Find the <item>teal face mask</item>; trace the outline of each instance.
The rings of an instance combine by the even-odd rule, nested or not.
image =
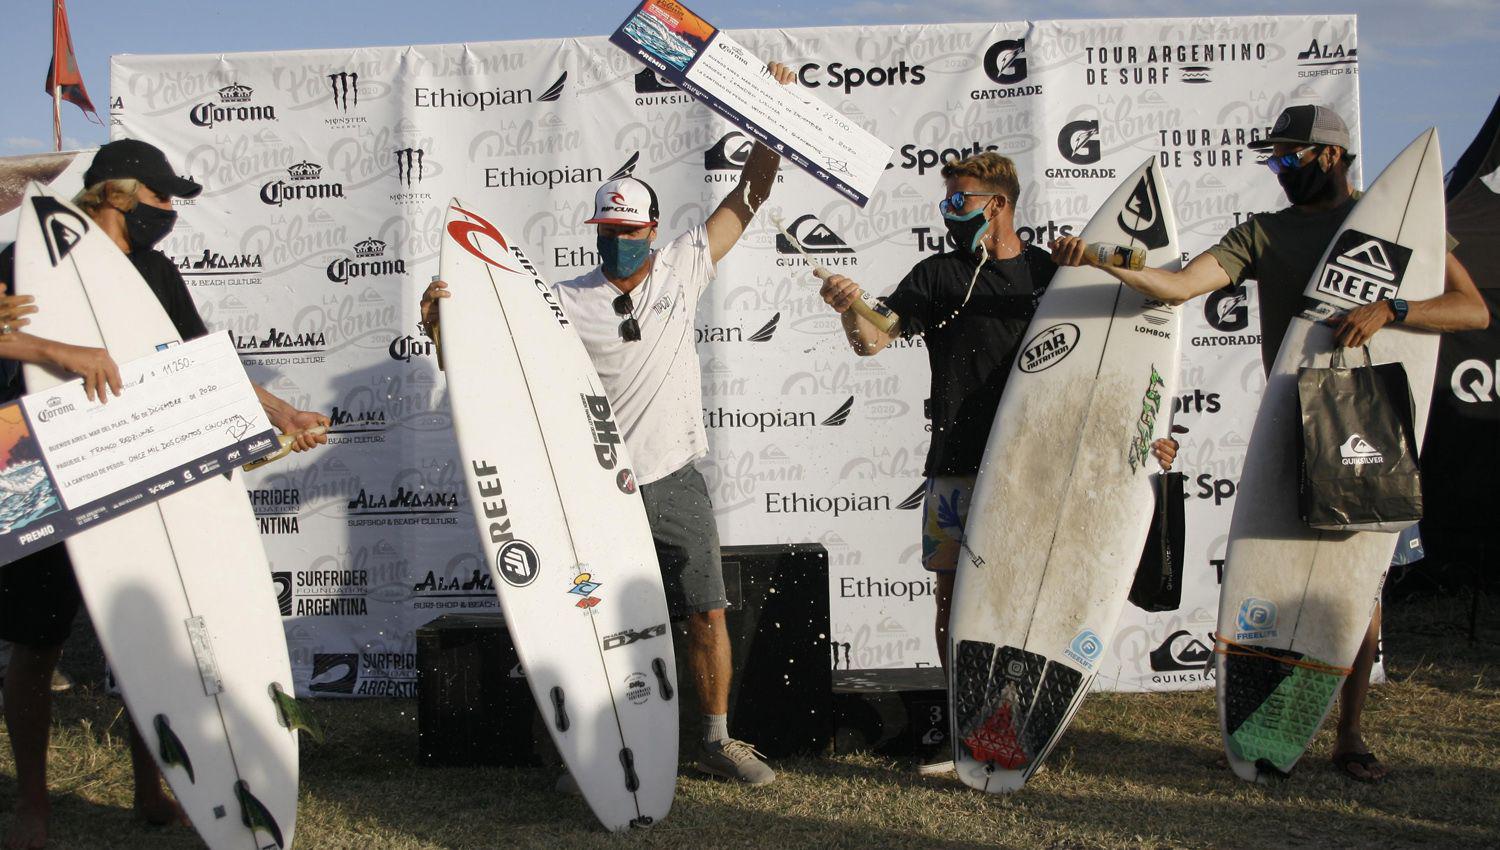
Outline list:
[[[617,280],[627,278],[640,269],[650,254],[650,239],[627,239],[616,236],[601,235],[597,237],[597,248],[601,257],[602,269],[607,277]]]
[[[954,215],[950,213],[943,213],[944,223],[950,238],[962,249],[972,253],[979,251],[982,238],[991,223],[984,216],[984,207],[964,215]]]

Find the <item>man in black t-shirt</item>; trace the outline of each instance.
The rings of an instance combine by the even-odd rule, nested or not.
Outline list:
[[[5,847],[31,848],[45,845],[50,804],[46,792],[46,754],[50,728],[52,675],[82,601],[64,545],[58,544],[0,567],[0,639],[12,642],[13,651],[5,682],[4,711],[16,765],[18,796],[14,818],[5,835]],[[122,140],[101,146],[84,178],[86,189],[73,200],[122,251],[149,286],[184,341],[208,334],[176,265],[153,247],[172,229],[176,216],[170,198],[197,196],[202,187],[177,175],[159,149],[138,140]],[[119,371],[107,351],[37,337],[19,330],[18,323],[0,322],[0,404],[26,393],[20,364],[26,361],[83,377],[87,398],[103,402],[122,391]],[[152,754],[131,723],[130,734],[135,780],[135,808],[149,823],[164,824],[182,819],[181,812],[165,794]],[[257,392],[272,424],[289,435],[329,421],[320,414],[299,410],[257,386]],[[14,293],[14,248],[0,252],[0,280],[9,296]],[[292,448],[302,452],[326,441],[326,436],[300,433]]]
[[[1014,359],[1032,317],[1057,268],[1045,250],[1024,244],[1015,231],[1014,212],[1021,185],[1013,162],[1000,154],[988,152],[944,165],[944,197],[939,204],[951,250],[920,261],[884,300],[900,323],[887,334],[850,309],[861,288],[846,276],[831,275],[820,290],[824,300],[839,312],[849,344],[859,356],[871,356],[886,348],[896,336],[924,336],[931,370],[929,408],[932,436],[924,470],[927,482],[923,513],[922,564],[935,578],[936,636],[940,659],[947,666],[949,612],[963,529],[991,426]],[[1155,451],[1164,466],[1169,466],[1176,447],[1169,441],[1158,441]],[[921,768],[922,774],[952,771],[952,761],[941,760]]]

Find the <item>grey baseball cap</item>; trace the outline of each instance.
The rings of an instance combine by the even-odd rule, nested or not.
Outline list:
[[[1337,112],[1328,106],[1308,104],[1287,107],[1280,113],[1269,137],[1248,143],[1247,147],[1256,150],[1268,149],[1276,143],[1337,145],[1345,151],[1346,159],[1353,159],[1350,136],[1347,126]]]

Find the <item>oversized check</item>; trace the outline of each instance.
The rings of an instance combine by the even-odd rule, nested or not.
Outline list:
[[[891,159],[892,148],[800,87],[779,85],[770,75],[763,62],[737,42],[673,0],[644,0],[609,40],[654,70],[658,77],[673,84],[863,208]]]
[[[112,518],[276,450],[279,444],[227,334],[212,334],[121,365],[122,393],[103,404],[88,401],[81,380],[74,380],[0,406],[0,565]]]

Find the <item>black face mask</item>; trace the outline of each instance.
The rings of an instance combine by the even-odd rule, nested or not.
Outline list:
[[[1332,170],[1324,170],[1316,158],[1301,167],[1283,172],[1277,175],[1279,182],[1290,201],[1295,205],[1313,204],[1330,199],[1335,193],[1334,176]]]
[[[168,234],[174,226],[177,215],[176,210],[164,210],[139,201],[131,210],[122,214],[125,222],[127,240],[133,250],[150,250]]]

